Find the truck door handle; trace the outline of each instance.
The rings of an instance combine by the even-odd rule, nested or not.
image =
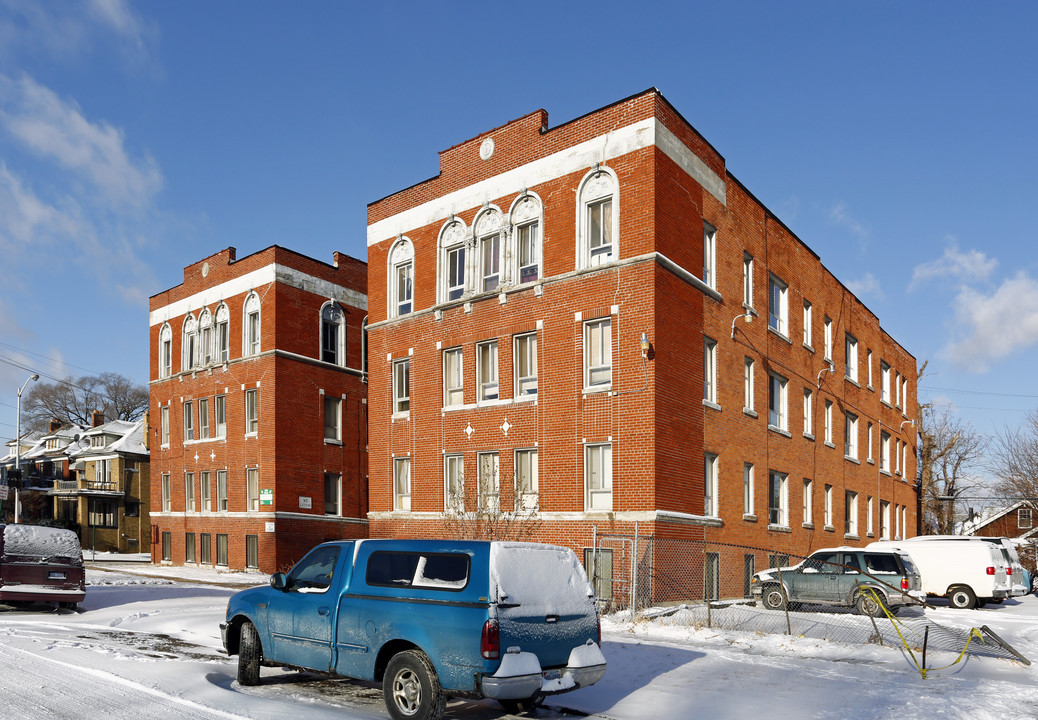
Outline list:
[[[322,616],[329,616],[330,608],[326,606],[322,606],[317,609],[318,614]]]
[[[546,615],[545,619],[546,623],[555,623],[559,621],[560,617],[556,614]]]

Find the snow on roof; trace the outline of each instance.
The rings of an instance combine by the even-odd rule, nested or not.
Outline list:
[[[14,555],[43,558],[56,557],[81,558],[81,553],[79,539],[75,532],[66,529],[19,524],[7,524],[3,528],[4,545],[3,549],[4,555]]]

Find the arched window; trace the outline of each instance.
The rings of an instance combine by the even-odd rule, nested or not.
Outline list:
[[[472,239],[462,220],[452,217],[441,229],[439,240],[439,262],[440,276],[438,296],[439,302],[446,302],[462,298],[469,291],[466,282],[468,275],[466,270],[469,259],[468,245]]]
[[[182,337],[182,372],[191,371],[196,365],[198,356],[197,351],[197,325],[196,320],[192,314],[188,314],[184,321]]]
[[[215,362],[226,364],[229,360],[229,310],[226,304],[222,303],[218,306],[216,313],[215,342],[216,346],[215,351]]]
[[[172,374],[172,331],[168,323],[164,323],[160,330],[159,339],[159,378],[169,378]]]
[[[400,236],[390,251],[388,265],[388,294],[390,302],[389,311],[389,317],[396,317],[411,313],[414,309],[413,289],[414,285],[414,250],[409,238]]]
[[[538,196],[526,190],[514,201],[510,213],[510,223],[514,229],[515,249],[512,255],[516,261],[515,276],[519,284],[536,281],[542,277],[541,259],[542,255],[542,235],[543,213],[542,204]]]
[[[320,357],[322,361],[342,366],[346,366],[345,357],[345,316],[341,307],[335,301],[328,301],[322,306],[320,323],[321,351]]]
[[[592,268],[618,259],[618,214],[617,181],[611,170],[597,166],[583,179],[578,194],[577,223],[577,268]]]
[[[479,292],[491,292],[497,290],[502,284],[506,284],[508,278],[503,272],[502,264],[506,232],[503,214],[495,207],[489,206],[477,216],[474,225],[474,232],[477,244],[479,274],[478,281]]]
[[[260,303],[259,297],[255,292],[251,292],[245,300],[243,312],[243,356],[247,356],[259,354],[261,347],[261,326]]]
[[[198,324],[198,334],[199,338],[198,355],[201,364],[206,366],[213,362],[213,356],[214,352],[213,343],[213,334],[212,315],[206,307],[200,314]]]

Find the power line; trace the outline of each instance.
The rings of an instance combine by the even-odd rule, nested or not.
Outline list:
[[[966,390],[934,387],[920,385],[918,389],[923,390],[930,390],[963,394],[982,395],[1000,397],[1024,398],[1033,399],[1038,399],[1038,395],[1029,395],[1017,393],[999,393],[987,391]]]
[[[0,347],[2,347],[42,359],[51,365],[60,365],[82,371],[91,374],[101,374],[96,371],[80,367],[64,361],[55,359],[46,355],[22,348],[0,341]]]

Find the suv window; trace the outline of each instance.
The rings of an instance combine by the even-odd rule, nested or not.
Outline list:
[[[840,566],[840,553],[822,553],[810,557],[804,563],[803,571],[810,573],[822,573],[831,574],[843,572]]]
[[[865,554],[865,561],[869,574],[899,574],[900,572],[896,556],[889,554]]]
[[[859,574],[861,570],[857,554],[845,554],[843,563],[845,567],[842,570],[844,574]]]
[[[398,587],[416,587],[454,591],[464,589],[468,583],[470,559],[466,553],[374,552],[367,563],[366,581],[368,585]]]
[[[340,548],[335,546],[317,548],[306,556],[293,568],[288,577],[287,588],[290,592],[326,592],[331,583],[340,552]]]

